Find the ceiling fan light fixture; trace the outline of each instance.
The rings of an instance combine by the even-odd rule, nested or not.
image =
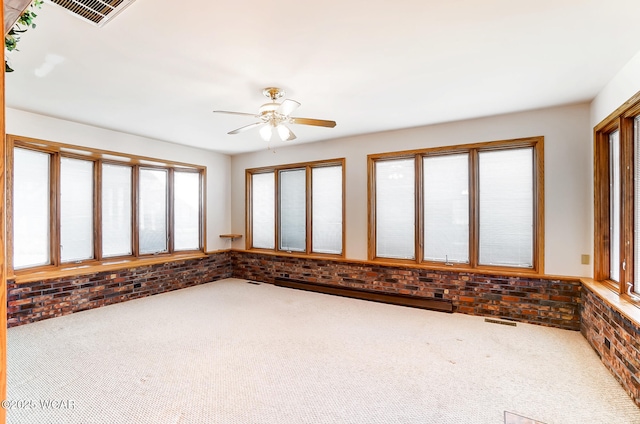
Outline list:
[[[268,142],[271,140],[273,132],[273,127],[270,125],[264,125],[259,131],[261,136],[264,141]]]
[[[227,133],[231,135],[241,133],[251,129],[260,127],[259,133],[262,139],[267,142],[271,141],[274,132],[277,132],[279,138],[283,141],[291,141],[297,138],[295,134],[284,124],[293,124],[314,126],[332,128],[336,126],[336,122],[327,120],[293,117],[290,114],[300,106],[300,103],[291,99],[286,99],[279,103],[276,101],[280,98],[284,96],[284,91],[275,87],[268,87],[263,90],[263,94],[271,101],[264,104],[259,108],[258,114],[220,110],[214,110],[214,112],[234,115],[249,116],[258,119],[258,122],[243,126]]]

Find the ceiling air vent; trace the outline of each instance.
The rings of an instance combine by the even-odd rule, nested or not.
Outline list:
[[[76,16],[99,27],[103,26],[133,2],[135,0],[49,0],[49,2],[62,7]]]

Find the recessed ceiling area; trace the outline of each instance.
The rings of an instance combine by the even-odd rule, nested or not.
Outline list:
[[[429,0],[297,2],[290,0],[228,2],[224,4],[193,0],[137,0],[101,28],[85,23],[55,5],[45,3],[37,13],[36,27],[23,34],[17,51],[5,54],[15,72],[6,75],[6,103],[8,107],[160,140],[231,154],[267,149],[257,130],[229,136],[227,132],[252,122],[248,117],[216,114],[212,110],[255,112],[265,102],[261,89],[271,86],[283,88],[287,97],[301,103],[295,115],[337,121],[336,128],[292,126],[299,143],[433,124],[591,100],[640,49],[640,3],[636,0],[587,1],[581,0],[545,0],[534,2],[456,0],[447,2]],[[287,142],[271,141],[271,147],[283,146]]]

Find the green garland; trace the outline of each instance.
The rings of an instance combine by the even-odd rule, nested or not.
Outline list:
[[[35,28],[36,24],[32,21],[38,16],[32,10],[36,8],[40,9],[43,3],[43,0],[34,0],[30,5],[19,17],[14,25],[9,31],[5,37],[5,47],[6,51],[18,50],[17,45],[20,39],[19,35],[27,31],[28,28]],[[9,66],[5,56],[5,72],[13,72],[14,70]]]

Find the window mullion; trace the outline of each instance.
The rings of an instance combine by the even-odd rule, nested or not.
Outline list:
[[[634,124],[633,119],[621,118],[620,127],[621,172],[621,211],[620,246],[621,260],[624,261],[625,266],[621,266],[620,275],[620,293],[625,293],[627,283],[633,283],[634,279],[634,202],[634,142],[633,138]]]
[[[138,188],[139,184],[139,165],[133,165],[132,168],[132,194],[131,192],[132,200],[132,220],[131,224],[132,228],[132,253],[135,258],[140,257],[139,248],[139,236],[138,234],[139,230],[138,225],[139,227],[139,192]]]
[[[479,190],[478,167],[478,152],[476,148],[469,151],[469,237],[469,262],[471,267],[474,268],[478,266],[479,238]]]
[[[249,170],[245,170],[245,249],[249,249],[253,247],[253,200],[254,196],[253,189],[253,174]]]
[[[274,226],[275,224],[274,233],[274,250],[279,252],[280,248],[280,221],[281,217],[280,204],[280,196],[281,192],[280,187],[280,174],[277,169],[273,171],[274,175],[274,203],[275,219]]]
[[[51,157],[52,188],[51,193],[51,227],[51,245],[52,265],[59,266],[61,262],[61,251],[60,247],[61,243],[60,236],[60,225],[61,221],[60,210],[61,193],[60,174],[60,165],[61,157],[60,153],[54,153]]]
[[[305,173],[305,184],[306,214],[305,237],[305,253],[310,254],[312,250],[312,227],[313,223],[312,216],[312,170],[311,166],[306,166]]]
[[[173,168],[168,170],[167,199],[167,248],[169,253],[174,253],[175,249],[175,239],[174,235],[175,227],[174,218],[175,209],[174,182],[175,172]]]
[[[415,211],[414,215],[415,223],[414,225],[415,229],[414,241],[415,239],[415,259],[417,263],[423,262],[424,254],[424,190],[423,183],[424,179],[423,172],[423,161],[421,155],[414,155],[415,169],[414,187],[415,193]]]
[[[103,256],[102,249],[102,160],[94,161],[94,239],[94,256],[96,260],[102,260]]]

